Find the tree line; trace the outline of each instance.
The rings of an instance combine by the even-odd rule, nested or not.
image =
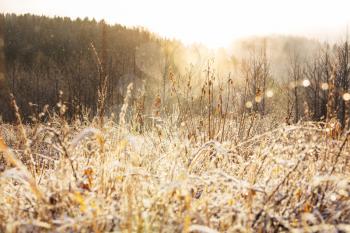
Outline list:
[[[176,43],[158,37],[141,28],[129,28],[119,25],[109,25],[104,22],[86,18],[73,20],[66,17],[56,17],[52,18],[27,14],[23,15],[7,14],[1,14],[1,39],[4,43],[2,51],[4,58],[2,62],[4,78],[1,88],[2,104],[1,114],[4,120],[13,120],[13,111],[6,96],[11,92],[15,96],[18,105],[23,115],[28,116],[33,112],[33,106],[39,110],[45,105],[54,106],[59,102],[59,92],[63,92],[64,100],[67,106],[67,116],[82,115],[85,108],[93,113],[97,111],[98,88],[101,83],[101,76],[107,76],[108,86],[106,100],[107,104],[111,110],[122,103],[126,86],[131,82],[141,85],[146,78],[150,88],[159,81],[151,74],[144,72],[137,63],[153,64],[161,58],[155,55],[147,57],[147,54],[138,53],[137,49],[145,45],[153,45],[157,49],[162,48],[165,43]]]
[[[4,121],[14,121],[14,114],[9,99],[9,92],[14,95],[22,114],[26,118],[36,111],[40,112],[45,105],[55,108],[61,97],[67,107],[67,118],[89,114],[93,117],[98,111],[98,100],[103,84],[106,88],[105,104],[107,112],[119,112],[129,83],[133,83],[138,96],[142,96],[142,100],[134,100],[136,105],[143,106],[142,111],[150,113],[154,104],[170,107],[173,103],[179,103],[187,114],[206,114],[214,109],[208,108],[199,109],[204,99],[203,95],[209,95],[210,106],[226,106],[226,112],[236,111],[237,115],[256,113],[264,116],[277,110],[287,123],[297,122],[303,119],[321,121],[336,119],[343,128],[349,128],[350,109],[348,97],[350,80],[349,47],[347,40],[333,44],[292,37],[279,37],[255,38],[243,41],[241,51],[230,54],[222,50],[212,51],[200,45],[186,47],[178,41],[162,38],[142,28],[128,28],[121,25],[109,25],[104,22],[86,18],[73,20],[66,17],[50,17],[30,15],[0,14],[0,93],[1,115]],[[231,85],[223,85],[226,78]],[[212,93],[220,93],[216,98]],[[268,100],[274,93],[274,99]]]

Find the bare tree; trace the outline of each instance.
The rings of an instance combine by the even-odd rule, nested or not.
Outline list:
[[[289,83],[289,87],[291,91],[291,96],[293,100],[294,112],[294,123],[298,122],[300,118],[300,110],[299,91],[298,86],[300,79],[301,81],[302,73],[302,68],[300,63],[300,59],[295,50],[292,55],[290,57],[290,66],[288,71]]]

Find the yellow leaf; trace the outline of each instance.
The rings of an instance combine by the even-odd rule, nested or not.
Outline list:
[[[228,201],[228,205],[231,206],[233,206],[235,204],[235,200],[233,199],[229,199]]]
[[[281,173],[282,170],[280,166],[277,166],[273,168],[272,173],[275,175],[279,175],[277,174]]]
[[[85,212],[87,208],[85,202],[85,201],[82,195],[80,194],[82,193],[76,192],[75,191],[73,198],[74,196],[74,201],[78,203],[80,207],[80,210],[83,212]]]
[[[104,145],[105,141],[105,140],[102,134],[97,134],[96,137],[97,142],[101,145],[100,146]]]
[[[0,152],[4,152],[8,150],[8,148],[3,139],[1,137],[0,140]]]
[[[298,223],[298,219],[294,218],[291,222],[291,226],[294,227],[298,227],[299,221]]]
[[[116,176],[116,180],[120,182],[122,182],[124,178],[125,177],[121,175],[117,175],[119,176]]]
[[[302,192],[300,188],[298,188],[295,193],[296,196],[298,200],[301,198]]]
[[[184,227],[183,232],[189,232],[189,228],[191,224],[191,217],[187,214],[184,219]]]
[[[306,205],[303,206],[303,211],[307,213],[310,213],[312,210],[312,205],[308,202],[304,204]]]
[[[125,149],[127,147],[128,143],[128,141],[126,140],[121,140],[120,142],[119,140],[118,146],[120,151]]]

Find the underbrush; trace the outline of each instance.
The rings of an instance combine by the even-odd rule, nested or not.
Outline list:
[[[347,140],[348,134],[341,135],[337,138],[331,137],[329,126],[312,122],[293,125],[280,124],[267,131],[262,125],[268,121],[263,120],[248,127],[242,135],[238,135],[234,122],[226,122],[230,129],[224,137],[215,137],[209,141],[201,137],[199,128],[197,141],[189,133],[189,128],[185,123],[177,125],[166,120],[155,123],[141,133],[126,124],[118,124],[112,119],[105,120],[102,128],[97,122],[77,121],[70,124],[58,117],[47,122],[28,125],[1,125],[0,193],[0,232],[211,232],[279,232],[283,231],[306,232],[350,232],[350,193],[349,158],[350,150]]]

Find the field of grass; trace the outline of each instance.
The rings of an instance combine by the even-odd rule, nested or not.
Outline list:
[[[311,39],[311,27],[300,35],[292,33],[293,27],[284,26],[287,34],[264,34],[234,40],[229,47],[208,48],[199,41],[191,45],[169,35],[149,31],[142,22],[139,26],[111,24],[86,17],[73,19],[66,16],[38,16],[29,14],[19,15],[0,12],[0,233],[79,232],[171,233],[270,232],[350,233],[350,47],[347,34],[339,41],[327,42],[320,38]],[[279,4],[247,4],[247,14],[241,10],[237,1],[229,12],[217,10],[215,6],[229,7],[222,3],[213,2],[206,13],[203,2],[192,4],[156,4],[135,5],[131,15],[135,20],[143,12],[152,17],[162,12],[158,20],[169,31],[177,31],[172,22],[182,21],[182,28],[192,25],[186,36],[199,34],[202,29],[220,40],[238,34],[239,28],[248,30],[268,16],[275,14]],[[250,20],[239,20],[241,27],[235,27],[227,17],[236,11],[248,16]],[[313,11],[316,4],[297,4],[313,21],[322,23],[310,14],[323,10]],[[307,19],[300,21],[302,14],[290,14],[290,21],[307,25]],[[167,22],[165,16],[180,12],[182,16]],[[203,26],[197,25],[185,19],[186,13]],[[320,26],[320,35],[335,37],[336,33],[322,32]],[[223,24],[208,23],[223,16]],[[194,16],[196,12],[205,12],[203,19]],[[116,9],[124,9],[120,1],[114,4]],[[210,27],[226,31],[222,36]],[[281,12],[276,18],[284,25]],[[335,20],[326,25],[336,27]],[[161,5],[166,6],[166,11],[159,11]],[[333,3],[326,6],[346,6]],[[264,17],[258,17],[258,12],[263,12]],[[293,12],[292,3],[287,10]],[[117,13],[111,7],[108,12]],[[99,2],[100,7],[109,5]],[[63,3],[62,9],[70,5]]]
[[[48,121],[29,125],[20,124],[16,126],[5,124],[0,125],[1,138],[0,145],[0,232],[208,232],[350,232],[350,190],[349,161],[350,149],[346,133],[334,136],[332,125],[308,122],[293,125],[279,124],[273,127],[267,124],[268,120],[258,121],[249,128],[250,136],[239,137],[233,121],[226,124],[230,130],[225,137],[215,137],[206,141],[198,128],[197,141],[189,136],[187,124],[171,122],[171,118],[155,122],[141,133],[120,119],[118,124],[111,118],[106,118],[102,127],[98,121],[74,121],[68,124],[64,118],[52,115]]]

